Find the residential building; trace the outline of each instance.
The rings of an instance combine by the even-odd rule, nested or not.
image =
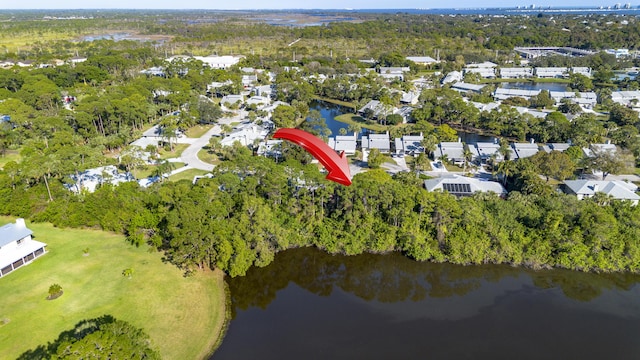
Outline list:
[[[513,67],[509,68],[500,68],[500,77],[505,79],[528,78],[533,77],[533,68],[529,67]]]
[[[617,152],[617,148],[616,148],[615,144],[611,144],[608,140],[608,142],[604,144],[591,144],[590,143],[589,148],[582,148],[584,155],[588,157],[593,157],[595,156],[594,152],[600,153],[601,152],[606,151],[614,154],[615,153]]]
[[[566,67],[537,67],[536,70],[536,76],[539,78],[563,78],[569,76],[569,69]]]
[[[404,104],[416,105],[418,102],[420,94],[419,92],[403,92],[402,95],[400,102]]]
[[[120,173],[114,165],[107,165],[109,166],[100,167],[86,170],[78,173],[70,175],[71,178],[74,182],[74,184],[65,184],[65,187],[69,190],[77,193],[82,191],[86,191],[91,193],[95,191],[98,186],[107,183],[118,186],[120,183],[137,180],[130,172]]]
[[[392,80],[393,79],[397,79],[404,80],[404,73],[410,71],[410,67],[380,67],[379,70],[379,75],[384,78]]]
[[[500,145],[496,142],[479,142],[475,144],[475,147],[471,147],[472,153],[475,149],[476,155],[477,153],[477,158],[480,162],[485,163],[492,158],[498,161],[502,161],[503,157],[499,151]]]
[[[440,154],[439,156],[435,156],[441,159],[446,158],[450,162],[457,164],[462,164],[464,161],[464,144],[459,141],[457,142],[441,142],[438,147]]]
[[[591,78],[592,74],[592,72],[591,68],[587,67],[572,67],[571,70],[572,73],[577,74],[583,75],[587,77]]]
[[[539,146],[533,142],[533,138],[530,143],[513,143],[512,146],[518,159],[521,159],[533,156],[539,152]],[[516,158],[511,158],[514,159]]]
[[[461,82],[456,82],[451,85],[451,89],[464,93],[470,92],[474,92],[478,93],[487,85],[479,84],[472,84]]]
[[[440,62],[435,59],[431,57],[427,56],[407,56],[406,59],[415,63],[419,65],[429,65],[434,64]]]
[[[15,223],[6,224],[0,228],[0,278],[23,266],[30,263],[37,258],[46,253],[46,248],[47,244],[32,239],[33,232],[27,228],[24,219],[18,218]]]
[[[445,191],[451,194],[459,197],[466,196],[470,196],[477,192],[492,192],[502,196],[506,196],[508,191],[498,182],[457,175],[448,175],[423,181],[427,191]]]
[[[470,73],[473,74],[478,74],[480,77],[485,78],[496,78],[496,69],[494,68],[484,68],[486,67],[470,68],[468,67],[464,69],[464,74]]]
[[[444,84],[456,82],[460,82],[463,80],[463,76],[462,72],[457,71],[453,71],[448,73],[442,81],[442,84]]]
[[[513,97],[520,97],[528,100],[538,95],[541,90],[533,90],[511,89],[497,88],[493,95],[495,100],[504,100]]]
[[[597,103],[597,94],[594,92],[573,92],[569,91],[565,92],[561,91],[550,91],[549,93],[552,99],[553,98],[557,106],[561,101],[563,99],[569,99],[575,103],[580,105],[584,108],[588,109],[592,109]]]
[[[328,137],[328,143],[329,147],[333,149],[339,153],[343,152],[347,155],[355,155],[356,151],[357,139],[357,135],[354,131],[353,135],[338,135],[334,137]]]
[[[259,143],[257,151],[257,155],[262,156],[278,158],[278,157],[282,157],[282,153],[281,148],[282,140],[276,139],[272,139],[270,140],[266,140]]]
[[[395,146],[395,153],[397,154],[416,155],[420,153],[424,153],[425,149],[421,144],[424,138],[422,133],[419,135],[405,135],[400,138],[394,138]]]
[[[241,105],[244,101],[244,97],[241,95],[225,95],[221,100],[220,104],[223,105],[227,106],[232,105],[237,103]]]
[[[615,91],[611,93],[611,97],[612,101],[625,106],[632,107],[636,107],[640,106],[640,91]]]
[[[632,183],[621,181],[608,181],[586,180],[565,180],[563,189],[567,194],[574,195],[580,200],[594,196],[598,192],[603,193],[617,200],[625,200],[630,201],[635,205],[637,205],[640,198],[636,193],[638,187]]]
[[[390,141],[389,132],[387,132],[383,134],[370,134],[361,138],[361,146],[363,150],[368,150],[377,149],[383,153],[390,153]]]
[[[383,117],[389,114],[389,113],[393,113],[393,109],[390,109],[378,100],[371,100],[364,106],[360,109],[358,111],[359,114],[366,117],[367,112],[371,111],[373,115],[373,118]]]
[[[244,146],[248,146],[253,145],[256,140],[263,140],[268,136],[269,131],[266,127],[254,124],[255,123],[246,122],[245,123],[238,125],[234,130],[221,140],[220,144],[223,146],[232,146],[236,142],[238,142]]]
[[[547,143],[549,144],[542,145],[542,150],[548,153],[552,151],[556,151],[563,152],[567,150],[572,144],[570,143]]]

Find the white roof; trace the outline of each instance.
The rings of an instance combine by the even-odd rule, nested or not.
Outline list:
[[[362,137],[363,148],[375,149],[386,150],[390,150],[390,140],[388,132],[383,134],[370,134],[366,137]],[[366,146],[364,145],[366,141]]]
[[[530,157],[534,155],[539,151],[539,147],[538,144],[533,143],[514,143],[513,146],[515,150],[518,157],[519,158],[525,158]]]
[[[638,187],[632,183],[628,183],[623,181],[607,181],[585,180],[566,180],[565,185],[574,193],[578,195],[591,196],[595,194],[595,192],[601,192],[613,197],[614,199],[627,200],[633,200],[635,201],[640,200],[640,197],[634,192],[637,191]]]
[[[464,149],[463,143],[459,142],[442,142],[438,145],[442,156],[446,155],[451,160],[457,159],[461,159],[465,156],[463,155]]]
[[[471,84],[462,82],[458,82],[454,84],[453,84],[451,88],[456,90],[463,91],[479,91],[487,85],[473,84]]]
[[[478,152],[478,153],[481,157],[485,157],[487,158],[494,154],[499,154],[498,150],[499,150],[500,145],[496,143],[488,142],[477,142],[476,145]]]
[[[445,190],[456,195],[470,195],[476,192],[493,192],[500,195],[504,195],[508,193],[501,184],[497,182],[456,175],[448,175],[446,176],[425,180],[424,185],[427,191]]]
[[[498,99],[506,99],[510,97],[519,97],[528,98],[536,96],[542,91],[540,90],[531,90],[515,89],[511,89],[497,88],[494,93],[494,97]]]
[[[438,62],[438,61],[431,57],[427,56],[409,56],[405,58],[416,63],[434,63]]]

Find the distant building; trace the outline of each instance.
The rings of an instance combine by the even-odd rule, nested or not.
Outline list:
[[[481,84],[471,84],[463,82],[456,82],[451,85],[451,89],[464,93],[473,92],[478,93],[487,85]]]
[[[18,218],[15,223],[7,224],[0,228],[0,277],[3,277],[22,266],[30,263],[37,258],[46,253],[46,244],[32,239],[33,232],[27,228],[24,219]]]
[[[533,77],[533,68],[527,67],[514,67],[510,68],[500,68],[500,77],[506,79],[528,78]]]
[[[421,144],[424,138],[421,132],[420,135],[405,135],[400,138],[394,138],[395,146],[395,153],[397,154],[416,155],[420,153],[424,153],[425,149]]]
[[[356,152],[357,138],[357,134],[355,133],[352,135],[340,135],[333,137],[328,137],[328,143],[329,147],[333,149],[340,154],[343,150],[346,155],[354,155]]]
[[[569,76],[569,69],[566,67],[537,67],[536,70],[536,76],[539,78],[563,78]]]
[[[419,65],[429,65],[434,64],[440,62],[435,59],[431,57],[427,56],[407,56],[406,59],[415,63]]]
[[[463,80],[463,76],[462,72],[457,71],[453,71],[448,73],[442,81],[442,84],[444,84],[456,82],[460,82]]]
[[[370,134],[367,136],[363,136],[361,140],[361,146],[363,150],[367,150],[378,149],[382,153],[390,153],[390,141],[389,132],[387,132],[383,134]]]

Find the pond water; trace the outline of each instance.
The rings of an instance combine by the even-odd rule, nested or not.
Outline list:
[[[500,88],[510,89],[533,90],[563,91],[567,91],[568,84],[564,83],[543,83],[521,82],[506,82],[504,83],[500,83]]]
[[[310,110],[315,110],[319,111],[321,115],[325,120],[325,122],[332,133],[331,136],[335,136],[339,135],[340,128],[348,129],[349,125],[345,123],[335,120],[335,117],[351,111],[345,111],[345,109],[341,106],[322,101],[312,101],[310,105]]]
[[[226,337],[212,359],[509,359],[640,359],[640,289],[638,276],[590,274],[559,270],[537,272],[506,266],[462,266],[416,262],[398,254],[379,255],[333,256],[315,249],[307,248],[284,251],[277,255],[274,262],[265,268],[252,268],[245,277],[228,279],[231,297],[232,317]]]

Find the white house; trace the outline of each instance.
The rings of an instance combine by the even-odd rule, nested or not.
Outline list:
[[[241,95],[235,95],[229,94],[231,95],[225,95],[221,100],[220,104],[223,105],[227,106],[232,105],[237,103],[241,105],[244,101],[244,97]]]
[[[457,175],[449,175],[446,176],[425,180],[424,185],[427,191],[446,191],[455,196],[470,196],[477,192],[493,192],[501,196],[507,196],[507,191],[501,184],[497,182]]]
[[[405,135],[400,138],[395,138],[395,150],[396,154],[403,154],[412,155],[422,153],[424,153],[424,148],[421,144],[424,138],[422,133],[419,135]]]
[[[427,56],[407,56],[406,59],[415,63],[419,65],[428,65],[440,62],[431,57]]]
[[[566,180],[564,189],[566,194],[576,195],[579,200],[594,196],[596,192],[601,192],[617,200],[626,200],[630,201],[635,205],[637,205],[640,198],[635,192],[637,191],[638,187],[632,183],[621,181],[607,181],[585,180]]]
[[[509,68],[500,68],[500,74],[501,78],[507,79],[524,78],[528,78],[533,77],[533,68],[527,67],[513,67]]]
[[[440,156],[436,156],[441,159],[445,157],[451,162],[458,164],[462,164],[464,161],[464,144],[459,141],[457,142],[442,142],[438,145],[440,153]]]
[[[592,75],[592,73],[591,68],[587,67],[572,67],[571,69],[573,74],[578,74],[586,76],[590,78]]]
[[[4,276],[24,265],[28,264],[38,257],[46,253],[46,244],[32,239],[33,232],[27,228],[24,219],[18,218],[14,224],[8,224],[0,227],[0,277]]]
[[[410,71],[410,67],[380,67],[379,70],[379,75],[384,78],[387,79],[397,79],[395,78],[402,80],[404,79],[404,73]]]
[[[445,77],[442,81],[442,84],[445,84],[454,82],[458,82],[462,81],[463,77],[462,73],[458,71],[450,71]]]
[[[247,122],[238,126],[230,133],[226,137],[221,140],[220,144],[223,146],[232,146],[236,141],[244,146],[248,146],[253,144],[256,139],[264,140],[270,131],[264,127],[251,123]]]
[[[357,135],[354,131],[353,135],[340,135],[333,137],[328,137],[328,143],[329,147],[340,153],[343,151],[347,155],[353,155],[356,153]]]
[[[363,136],[361,140],[361,146],[363,150],[367,150],[376,149],[383,153],[390,153],[390,141],[389,132],[387,132],[383,134],[370,134],[367,136]]]
[[[464,93],[470,92],[474,92],[478,93],[487,85],[481,84],[473,84],[462,82],[457,82],[451,85],[451,89]]]
[[[533,142],[533,140],[529,143],[516,143],[512,144],[513,149],[514,149],[518,159],[520,159],[534,156],[536,154],[539,152],[539,146]]]
[[[566,67],[537,67],[536,70],[536,74],[538,78],[560,78],[567,77],[569,73],[569,69]]]
[[[114,165],[107,165],[109,166],[100,167],[86,170],[79,173],[70,175],[75,184],[65,185],[69,190],[77,193],[83,190],[91,193],[95,191],[98,186],[104,183],[109,183],[113,185],[119,185],[120,183],[137,180],[131,173],[120,173]]]
[[[592,109],[597,103],[597,94],[594,92],[576,92],[554,91],[549,92],[551,99],[552,97],[558,106],[562,99],[569,99],[585,108]]]
[[[495,78],[496,76],[496,72],[495,68],[476,67],[478,68],[465,68],[464,71],[465,74],[469,73],[476,74],[483,78]]]
[[[504,100],[513,97],[520,97],[528,100],[538,95],[542,90],[533,90],[513,89],[497,88],[493,95],[495,100]]]
[[[611,97],[612,101],[624,106],[628,106],[637,107],[640,102],[640,91],[615,91],[611,93]]]

